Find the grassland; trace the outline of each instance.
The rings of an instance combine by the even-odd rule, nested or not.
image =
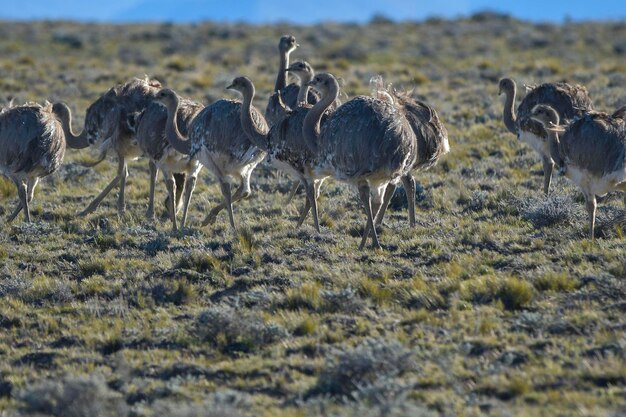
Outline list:
[[[520,85],[560,80],[586,84],[597,108],[611,110],[626,103],[626,26],[623,22],[534,25],[484,13],[464,20],[393,24],[380,19],[366,26],[327,24],[310,27],[223,25],[83,25],[72,23],[0,23],[0,103],[62,99],[70,105],[80,126],[86,106],[112,85],[146,73],[189,97],[206,102],[232,95],[223,89],[237,74],[251,76],[258,88],[257,106],[263,108],[275,78],[277,37],[293,33],[301,45],[291,59],[306,58],[319,71],[330,71],[344,79],[345,98],[368,92],[368,79],[377,74],[436,106],[449,131],[451,151],[432,171],[418,175],[418,226],[408,229],[404,196],[399,189],[380,235],[384,251],[356,251],[364,217],[354,190],[331,181],[320,198],[322,233],[315,232],[309,221],[300,229],[294,228],[302,193],[287,206],[288,178],[263,165],[253,175],[253,196],[234,208],[241,229],[234,235],[223,213],[213,227],[198,226],[207,211],[221,200],[217,183],[205,170],[201,175],[190,210],[190,228],[172,234],[163,207],[155,224],[144,219],[148,193],[147,161],[131,163],[126,214],[117,215],[112,194],[92,216],[75,216],[115,174],[115,164],[109,161],[87,170],[77,162],[94,157],[91,151],[67,151],[64,166],[38,188],[32,210],[35,223],[0,223],[0,416],[475,416],[621,416],[626,414],[626,260],[624,235],[626,215],[620,195],[610,198],[599,209],[595,244],[588,241],[581,194],[563,178],[556,178],[550,198],[541,194],[542,171],[537,155],[504,130],[496,82],[503,76],[513,76]],[[6,216],[13,207],[16,192],[8,181],[0,180],[0,214]],[[166,197],[160,183],[158,202]]]

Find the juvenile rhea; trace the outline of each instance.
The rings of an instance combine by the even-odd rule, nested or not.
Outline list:
[[[66,146],[65,137],[60,123],[51,104],[43,106],[36,104],[5,108],[0,111],[0,173],[11,179],[16,184],[19,200],[17,206],[7,219],[10,223],[24,209],[25,222],[31,222],[29,204],[33,198],[35,188],[40,178],[44,177],[56,171],[62,163]]]
[[[533,148],[541,156],[543,163],[544,178],[543,191],[547,195],[549,191],[554,163],[550,155],[548,133],[542,124],[532,118],[531,113],[534,107],[539,104],[550,105],[558,114],[562,123],[567,123],[593,109],[592,102],[584,86],[565,83],[546,83],[533,87],[526,87],[530,89],[515,112],[516,88],[515,82],[509,78],[505,78],[499,81],[499,93],[506,96],[503,114],[504,123],[508,130]]]
[[[552,107],[545,105],[538,105],[533,108],[531,117],[539,122],[549,133],[550,148],[552,159],[557,161],[565,175],[581,188],[585,199],[589,220],[590,238],[594,240],[595,219],[597,202],[595,198],[614,190],[626,192],[626,121],[623,116],[624,108],[619,109],[611,115],[600,112],[590,112],[565,127],[559,126],[560,118],[557,111]]]

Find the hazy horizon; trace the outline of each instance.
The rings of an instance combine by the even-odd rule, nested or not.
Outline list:
[[[112,23],[155,22],[190,23],[204,21],[262,24],[281,22],[300,24],[312,24],[326,21],[365,23],[378,14],[396,21],[412,20],[417,22],[431,17],[452,18],[466,16],[483,11],[489,11],[506,14],[523,20],[536,21],[562,22],[567,19],[576,21],[589,20],[621,20],[626,18],[626,2],[614,0],[597,3],[590,7],[588,1],[579,0],[550,2],[531,0],[521,3],[505,3],[492,0],[443,0],[435,3],[421,4],[415,1],[399,0],[388,0],[383,2],[351,0],[338,1],[320,0],[314,3],[298,3],[297,12],[293,12],[293,3],[286,0],[240,0],[236,4],[211,0],[183,0],[175,2],[167,0],[110,0],[105,3],[90,3],[71,0],[48,1],[44,0],[32,0],[25,4],[16,0],[7,0],[0,11],[0,20],[72,20],[82,22],[108,22]]]

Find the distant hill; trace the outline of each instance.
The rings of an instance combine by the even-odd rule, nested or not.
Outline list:
[[[257,21],[258,11],[257,1],[253,0],[221,1],[183,0],[173,2],[169,0],[144,0],[131,5],[126,9],[113,16],[114,21],[158,21],[181,22],[190,22],[206,20],[229,21]]]

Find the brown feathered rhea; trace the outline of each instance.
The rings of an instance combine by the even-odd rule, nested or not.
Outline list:
[[[543,104],[551,106],[558,114],[562,123],[567,123],[593,109],[593,104],[585,87],[566,83],[546,83],[531,87],[515,112],[516,84],[511,78],[502,78],[499,83],[499,94],[505,93],[506,97],[503,113],[504,124],[510,132],[516,135],[518,139],[530,145],[542,158],[544,174],[543,192],[547,195],[549,191],[554,163],[550,156],[548,133],[542,124],[530,117],[532,110],[536,105]]]
[[[232,207],[234,202],[247,197],[251,194],[250,179],[254,169],[267,155],[262,149],[268,146],[264,143],[255,143],[248,135],[241,124],[242,113],[246,106],[250,106],[254,93],[254,88],[245,90],[243,102],[224,99],[216,101],[199,112],[189,125],[187,138],[180,132],[174,115],[179,104],[179,98],[171,89],[162,89],[157,96],[157,101],[164,105],[168,111],[166,134],[168,140],[176,150],[197,159],[217,177],[223,196],[223,202],[211,210],[204,220],[203,225],[213,223],[222,209],[227,208],[231,227],[236,229]],[[250,108],[255,125],[265,133],[259,134],[263,142],[268,129],[262,115],[255,107]],[[239,186],[235,193],[231,193],[230,179],[238,180]],[[228,88],[239,88],[239,83],[234,82]]]
[[[601,196],[611,191],[618,190],[626,193],[626,121],[623,117],[623,110],[619,109],[611,115],[601,112],[592,111],[573,121],[564,128],[559,126],[560,120],[558,113],[554,108],[544,105],[536,105],[532,112],[531,117],[544,126],[550,134],[551,152],[552,158],[562,164],[562,170],[567,177],[580,187],[585,198],[589,218],[590,238],[594,240],[595,216],[597,203],[596,196]]]
[[[295,109],[297,105],[300,86],[296,83],[287,84],[288,77],[287,70],[290,66],[289,61],[291,53],[299,46],[294,36],[290,35],[285,35],[280,38],[278,46],[280,61],[274,91],[270,97],[265,112],[265,119],[269,126],[271,126],[282,118],[287,110]],[[319,98],[315,92],[309,91],[307,95],[307,102],[311,104],[315,104]]]
[[[165,133],[167,118],[167,111],[160,103],[152,102],[142,113],[137,121],[136,136],[140,147],[143,152],[152,162],[156,169],[154,173],[151,172],[150,193],[150,199],[147,213],[148,217],[154,216],[154,192],[156,176],[160,169],[163,173],[168,193],[168,208],[173,230],[177,230],[176,213],[181,201],[181,197],[184,193],[182,208],[183,212],[181,223],[181,227],[185,227],[190,200],[201,168],[198,159],[191,159],[186,155],[175,150],[167,139]],[[198,113],[204,108],[203,104],[180,98],[177,113],[177,123],[182,134],[187,136],[190,123]]]
[[[160,83],[155,80],[146,79],[134,79],[124,84],[111,88],[88,107],[86,112],[84,128],[80,135],[73,135],[70,123],[71,119],[69,108],[65,105],[63,121],[64,130],[68,137],[68,147],[78,149],[86,148],[91,145],[100,147],[100,158],[96,163],[102,162],[111,149],[117,154],[118,164],[117,175],[93,201],[79,215],[85,215],[94,211],[113,188],[119,184],[120,189],[117,204],[119,214],[126,210],[125,195],[126,180],[128,175],[127,160],[142,157],[142,152],[135,138],[136,118],[151,102],[160,88]]]
[[[23,209],[26,223],[31,221],[29,206],[39,179],[55,172],[62,163],[66,146],[65,137],[61,124],[53,110],[53,106],[49,102],[45,106],[30,104],[2,109],[0,113],[0,173],[11,179],[17,187],[19,200],[17,206],[7,219],[10,223]]]
[[[323,73],[315,76],[310,85],[322,92],[322,99],[307,113],[303,127],[303,133],[309,145],[316,152],[317,160],[315,168],[316,174],[320,176],[327,175],[356,186],[368,217],[360,247],[364,246],[371,230],[372,240],[372,247],[380,247],[374,224],[374,219],[380,208],[384,191],[389,183],[396,183],[411,170],[415,162],[417,139],[402,109],[387,101],[365,96],[358,96],[343,104],[320,126],[321,117],[326,109],[337,97],[339,90],[338,82],[331,74]]]

